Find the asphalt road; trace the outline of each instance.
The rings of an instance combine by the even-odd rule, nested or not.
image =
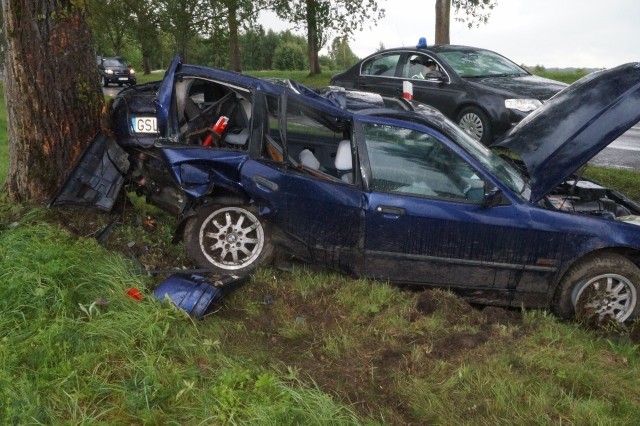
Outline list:
[[[640,123],[632,128],[611,144],[595,157],[594,157],[590,163],[595,165],[602,166],[620,168],[640,171]],[[115,85],[111,85],[103,89],[103,93],[113,97],[117,95],[122,88]]]
[[[637,124],[611,144],[595,157],[594,157],[590,163],[595,165],[628,169],[636,171],[640,171],[640,124]]]
[[[117,85],[109,85],[108,87],[104,87],[102,88],[104,96],[109,96],[114,97],[126,86],[120,87]]]

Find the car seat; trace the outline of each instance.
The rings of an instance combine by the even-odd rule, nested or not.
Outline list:
[[[349,183],[353,183],[353,168],[351,148],[351,144],[349,140],[343,140],[339,142],[335,158],[334,165],[338,172],[338,177],[343,181]]]
[[[305,149],[300,152],[299,157],[300,163],[306,167],[313,170],[320,170],[320,163],[313,153],[313,152],[308,149]]]

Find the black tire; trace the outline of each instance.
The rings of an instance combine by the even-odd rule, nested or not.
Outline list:
[[[459,127],[460,127],[475,139],[480,141],[484,146],[489,145],[492,141],[493,136],[492,135],[491,123],[486,113],[479,108],[470,106],[465,108],[460,111],[455,120]]]
[[[107,79],[103,76],[101,76],[101,83],[103,86],[104,87],[108,87],[109,84]]]
[[[274,250],[267,228],[249,206],[239,206],[210,205],[200,208],[193,217],[189,219],[185,226],[184,237],[187,251],[200,267],[209,269],[216,273],[224,274],[245,275],[258,267],[267,265],[272,261]]]
[[[554,302],[554,310],[561,318],[603,322],[614,320],[622,322],[635,318],[640,310],[640,304],[637,299],[640,294],[640,269],[624,256],[612,253],[606,253],[592,256],[576,263],[566,272],[560,283]]]

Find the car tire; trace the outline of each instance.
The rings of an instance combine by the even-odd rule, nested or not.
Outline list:
[[[571,266],[562,279],[555,299],[554,308],[556,314],[565,319],[572,319],[592,321],[603,323],[613,320],[622,322],[635,318],[640,310],[638,299],[640,292],[640,269],[628,259],[622,255],[611,253],[607,253],[589,257]]]
[[[109,83],[107,79],[103,76],[101,76],[101,83],[103,87],[108,87]]]
[[[492,139],[491,123],[486,113],[477,107],[466,107],[460,111],[456,118],[456,123],[465,131],[475,139],[480,141],[484,145],[488,145],[491,143]]]
[[[248,206],[211,205],[202,207],[187,221],[184,232],[184,239],[187,251],[199,266],[210,270],[216,273],[240,275],[244,275],[261,266],[268,265],[273,258],[274,250],[267,227]]]

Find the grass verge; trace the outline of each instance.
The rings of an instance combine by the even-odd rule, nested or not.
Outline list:
[[[61,228],[60,224],[73,221],[68,212],[15,206],[3,201],[0,205],[0,396],[0,423],[60,423],[301,424],[417,424],[441,423],[486,424],[540,423],[637,424],[640,420],[640,357],[636,346],[623,334],[588,330],[575,324],[561,322],[545,312],[473,307],[449,292],[440,290],[414,291],[294,265],[289,272],[266,268],[255,273],[250,282],[223,300],[214,314],[195,322],[179,310],[152,298],[151,291],[164,277],[135,276],[135,261]],[[163,241],[159,226],[152,231],[122,223],[111,238],[118,239],[120,234]],[[145,299],[137,302],[124,295],[129,287],[141,289]]]

